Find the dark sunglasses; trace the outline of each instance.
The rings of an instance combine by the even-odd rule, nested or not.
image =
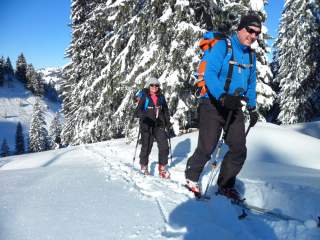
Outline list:
[[[159,85],[157,84],[150,84],[150,87],[159,87]]]
[[[256,31],[253,29],[249,27],[245,27],[246,31],[250,34],[254,33],[256,36],[260,36],[258,35],[262,32],[260,31]]]

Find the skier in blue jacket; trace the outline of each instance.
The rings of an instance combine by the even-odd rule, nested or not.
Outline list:
[[[224,157],[221,166],[220,173],[218,179],[218,192],[228,197],[239,200],[240,198],[238,191],[234,188],[236,177],[240,171],[247,156],[245,129],[245,119],[241,108],[242,102],[245,98],[250,115],[250,126],[254,126],[258,119],[258,114],[256,111],[256,58],[252,51],[250,46],[256,41],[261,31],[261,21],[259,17],[253,14],[242,16],[237,31],[230,38],[232,49],[232,54],[228,53],[228,42],[225,40],[218,41],[209,52],[206,69],[204,75],[206,86],[208,91],[206,95],[200,99],[199,110],[199,129],[198,144],[196,150],[188,160],[185,172],[187,182],[186,186],[197,195],[201,195],[198,181],[205,165],[210,158],[219,139],[220,134],[227,119],[228,113],[232,110],[232,116],[226,136],[225,143],[229,146],[229,150]],[[229,76],[230,80],[226,80]],[[230,71],[231,64],[233,65]]]

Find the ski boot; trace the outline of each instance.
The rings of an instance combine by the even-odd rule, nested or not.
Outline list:
[[[199,184],[196,182],[192,181],[188,179],[186,181],[185,187],[194,194],[196,198],[200,199],[201,197],[201,192]]]
[[[166,165],[159,164],[158,168],[159,172],[159,177],[162,178],[166,179],[170,179],[170,174],[168,170],[166,169]]]
[[[148,170],[148,165],[141,165],[141,173],[146,176],[149,176],[150,174],[150,172]]]
[[[241,197],[239,193],[235,188],[231,187],[219,187],[218,190],[217,194],[218,194],[222,195],[228,198],[233,202],[235,203],[239,203],[244,202],[245,199]]]

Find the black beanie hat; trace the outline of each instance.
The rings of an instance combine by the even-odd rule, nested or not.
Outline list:
[[[251,26],[259,27],[261,30],[261,21],[260,17],[256,15],[251,14],[249,15],[242,16],[240,22],[238,26],[238,30],[240,30],[246,27]]]

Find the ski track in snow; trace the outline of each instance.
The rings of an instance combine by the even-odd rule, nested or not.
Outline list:
[[[123,159],[116,157],[120,154],[109,145],[108,148],[104,149],[105,153],[101,153],[101,149],[94,148],[90,146],[85,146],[84,149],[91,152],[102,161],[104,161],[104,167],[103,171],[105,171],[106,181],[121,179],[125,180],[131,187],[127,190],[131,191],[135,190],[139,192],[144,199],[154,200],[157,205],[165,225],[163,234],[167,237],[174,237],[183,236],[187,231],[185,227],[181,228],[171,227],[168,219],[169,219],[168,209],[174,209],[176,205],[184,201],[192,199],[193,201],[193,194],[182,187],[182,183],[169,179],[161,179],[157,176],[145,176],[140,173],[138,169],[132,167],[132,162],[123,162]]]
[[[200,216],[201,220],[197,220],[202,226],[197,230],[209,229],[217,231],[226,236],[230,235],[230,239],[237,237],[226,232],[230,223],[227,217],[221,217],[221,214],[229,214],[234,215],[234,223],[239,227],[233,227],[243,232],[238,236],[241,239],[257,239],[255,232],[264,227],[269,229],[268,225],[275,229],[282,235],[287,232],[291,239],[298,239],[297,236],[302,235],[308,226],[314,227],[314,222],[302,224],[298,224],[294,221],[288,221],[278,220],[270,217],[252,213],[248,213],[248,217],[241,221],[237,218],[242,212],[241,208],[232,204],[221,196],[217,197],[213,196],[208,202],[203,202],[195,200],[193,194],[186,189],[182,187],[183,182],[175,179],[164,180],[159,178],[155,172],[153,176],[143,176],[136,167],[132,168],[132,158],[131,153],[135,152],[132,146],[128,145],[122,149],[128,149],[128,159],[124,159],[120,157],[123,153],[118,152],[120,142],[117,141],[100,147],[85,145],[85,150],[91,152],[94,159],[103,162],[103,170],[107,181],[121,179],[127,182],[129,187],[128,191],[138,191],[141,195],[143,199],[148,199],[155,202],[163,219],[164,225],[164,231],[162,235],[168,238],[181,239],[187,234],[188,229],[184,226],[177,226],[171,219],[169,213],[173,212],[181,205],[191,204],[193,209],[197,206],[196,211],[200,211]],[[273,188],[272,184],[262,182],[243,179],[244,184],[249,187],[249,192],[256,200],[253,205],[259,206],[263,206],[268,197],[263,194],[265,188]],[[171,170],[171,176],[176,174],[183,175],[181,166],[174,166],[168,170]],[[214,189],[210,187],[209,193],[214,196]],[[296,232],[295,236],[290,236],[290,232]],[[134,165],[138,165],[138,157]],[[215,219],[218,215],[219,219]]]

